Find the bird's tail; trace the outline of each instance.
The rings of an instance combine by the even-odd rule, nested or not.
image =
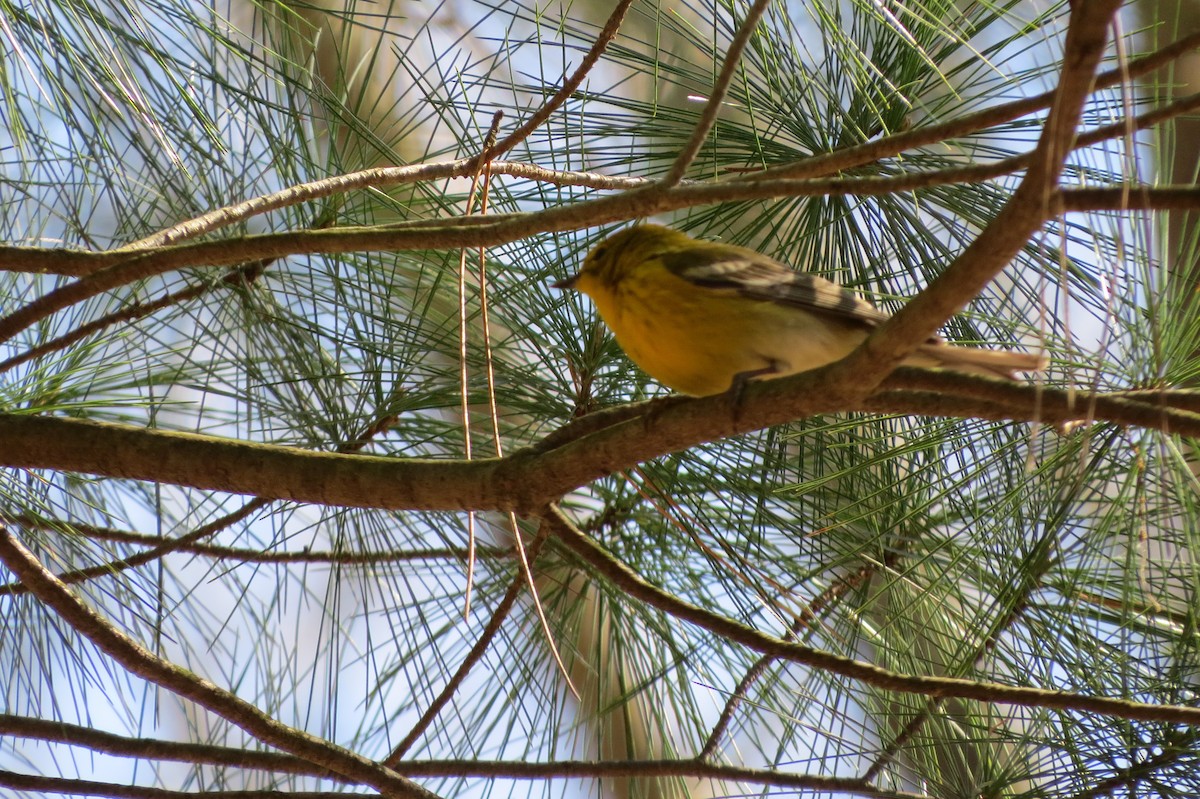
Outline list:
[[[1027,353],[954,346],[942,343],[930,343],[919,348],[916,357],[907,360],[912,365],[933,366],[976,375],[1014,379],[1017,372],[1035,372],[1043,370],[1048,364],[1047,355],[1040,353]]]

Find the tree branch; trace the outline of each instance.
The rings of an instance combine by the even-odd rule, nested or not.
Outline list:
[[[561,761],[546,763],[506,761],[424,761],[405,768],[405,772],[426,771],[421,776],[526,780],[577,779],[678,777],[758,784],[801,791],[865,797],[873,799],[927,799],[927,795],[876,787],[856,779],[803,774],[667,760],[663,761],[627,761],[603,762]],[[343,792],[290,792],[283,794],[277,790],[251,791],[206,791],[202,794],[80,780],[24,775],[0,770],[0,787],[102,796],[118,799],[189,799],[193,796],[218,799],[340,799],[347,795]]]
[[[436,795],[405,778],[355,753],[280,722],[239,697],[148,651],[105,620],[71,593],[67,587],[43,566],[6,528],[0,527],[0,559],[33,593],[77,632],[131,673],[208,709],[267,744],[281,749],[357,782],[397,796],[436,799]]]
[[[647,582],[585,535],[555,506],[549,506],[541,515],[560,541],[595,570],[629,595],[677,619],[697,626],[733,643],[795,663],[860,681],[878,688],[936,698],[954,697],[988,702],[1095,714],[1137,720],[1164,721],[1193,725],[1200,724],[1200,708],[1177,705],[1157,705],[1141,702],[951,678],[901,674],[827,651],[785,641],[689,603]]]
[[[444,163],[375,168],[301,184],[267,195],[215,210],[126,246],[123,250],[146,249],[176,243],[249,218],[262,213],[324,197],[370,187],[384,187],[416,182],[468,176],[475,172],[475,156]],[[1049,106],[1055,95],[1053,91],[989,108],[950,121],[902,132],[885,138],[830,153],[809,157],[798,163],[747,173],[737,180],[813,178],[868,164],[919,147],[965,136],[1016,119]],[[114,262],[102,257],[109,254],[35,248],[0,248],[0,269],[82,276]],[[650,179],[616,177],[599,173],[560,171],[529,164],[492,160],[491,172],[560,185],[583,185],[599,189],[631,189],[651,185]],[[1098,76],[1094,88],[1103,89],[1154,72],[1200,46],[1200,31]]]
[[[48,529],[69,529],[71,533],[91,539],[146,546],[152,549],[119,560],[57,574],[58,579],[69,585],[95,578],[112,576],[123,570],[152,562],[172,552],[186,552],[213,559],[241,563],[282,563],[364,565],[432,560],[448,560],[467,561],[468,550],[464,547],[446,547],[368,551],[317,550],[287,551],[253,549],[200,543],[200,539],[206,538],[246,517],[249,511],[244,507],[183,536],[170,539],[148,534],[65,521],[45,523],[29,517],[11,517],[10,522],[26,527]],[[478,547],[478,557],[492,559],[511,559],[514,555],[513,547]],[[23,595],[29,591],[22,583],[0,584],[0,596]],[[248,510],[256,510],[267,503],[261,503]]]
[[[94,752],[117,756],[262,770],[318,777],[346,783],[347,777],[290,754],[187,742],[178,742],[147,738],[131,738],[78,725],[0,713],[0,734],[87,748]]]
[[[899,370],[874,394],[850,403],[829,391],[833,365],[786,378],[747,385],[735,409],[728,395],[644,404],[638,414],[622,420],[552,446],[521,449],[501,458],[462,460],[402,459],[368,455],[320,452],[88,420],[0,413],[0,466],[56,469],[327,505],[415,510],[499,510],[529,513],[570,491],[641,462],[710,441],[824,413],[868,411],[1061,424],[1087,418],[1200,438],[1200,413],[1171,407],[1169,392],[1162,400],[1129,398],[1125,392],[1093,395],[959,374],[908,368]]]
[[[991,107],[944,122],[915,128],[880,139],[826,154],[812,156],[798,162],[742,174],[739,179],[749,180],[759,176],[773,178],[810,178],[843,171],[891,157],[912,149],[967,136],[985,129],[1009,122],[1051,106],[1057,93],[1056,89],[1030,97]],[[1112,87],[1149,74],[1170,64],[1200,46],[1200,31],[1186,36],[1158,50],[1098,75],[1093,88],[1098,90]]]
[[[845,396],[862,397],[881,382],[890,371],[981,291],[1028,243],[1053,212],[1052,202],[1066,156],[1070,151],[1083,105],[1093,85],[1096,68],[1103,53],[1111,21],[1120,5],[1120,0],[1079,0],[1073,6],[1065,43],[1062,74],[1034,156],[1020,185],[1000,212],[938,278],[893,316],[881,324],[859,348],[836,367],[832,390]]]
[[[150,250],[182,241],[272,210],[354,190],[470,176],[475,170],[476,156],[448,162],[397,167],[382,167],[316,180],[215,210],[118,249],[102,252],[26,247],[0,246],[0,270],[81,277],[128,260],[135,250]],[[1052,91],[993,107],[939,124],[918,128],[831,153],[809,157],[798,163],[742,174],[731,182],[813,178],[868,164],[919,147],[965,136],[1018,118],[1049,106],[1057,93]],[[560,171],[518,162],[492,161],[491,172],[560,185],[581,185],[599,189],[633,190],[654,185],[649,179],[616,177],[599,173]],[[1200,33],[1193,33],[1124,66],[1099,74],[1094,87],[1100,90],[1160,69],[1200,46]],[[206,255],[179,262],[175,268],[203,264],[228,266],[254,259],[248,252],[219,262],[211,250]],[[493,246],[523,237],[501,233],[487,240],[444,244],[447,249],[462,246]],[[598,218],[580,221],[579,228],[615,220]],[[385,249],[417,249],[416,243],[398,243]],[[272,258],[307,251],[276,251]],[[313,250],[319,252],[353,251],[349,248]],[[366,242],[360,249],[371,249]]]
[[[1191,185],[1154,187],[1137,184],[1110,188],[1063,188],[1058,191],[1057,202],[1064,212],[1141,211],[1200,210],[1200,187]]]
[[[0,787],[10,788],[22,791],[37,791],[45,793],[108,797],[114,799],[277,799],[284,795],[289,799],[344,799],[346,794],[341,792],[289,792],[285,794],[273,789],[255,790],[209,790],[192,792],[171,790],[161,788],[101,782],[94,780],[76,779],[22,774],[0,769]]]
[[[859,780],[705,763],[692,759],[674,760],[586,762],[572,761],[528,762],[473,760],[414,760],[396,764],[397,772],[411,778],[466,778],[539,780],[626,777],[692,777],[816,791],[833,791],[844,794],[885,799],[919,799],[916,795],[877,788]],[[344,777],[289,754],[250,751],[239,748],[125,737],[74,725],[0,714],[0,733],[64,744],[85,746],[93,750],[113,755],[262,770],[345,781]]]

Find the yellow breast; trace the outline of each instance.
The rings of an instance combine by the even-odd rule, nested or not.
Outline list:
[[[742,297],[733,292],[696,286],[660,266],[647,266],[627,274],[616,285],[582,276],[576,287],[592,298],[600,314],[630,358],[660,383],[686,394],[704,396],[728,390],[737,374],[769,371],[760,377],[777,377],[820,366],[844,356],[864,337],[858,333],[847,336],[846,330],[795,308]]]

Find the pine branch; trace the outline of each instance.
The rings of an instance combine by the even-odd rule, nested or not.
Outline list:
[[[68,587],[47,570],[6,528],[0,527],[0,561],[21,580],[40,601],[53,610],[77,632],[128,671],[172,693],[203,706],[267,744],[281,749],[357,782],[396,796],[434,799],[435,794],[360,755],[279,722],[248,702],[142,647],[70,593]]]
[[[901,674],[874,665],[765,634],[725,617],[688,603],[650,584],[577,530],[569,519],[556,507],[549,507],[541,518],[552,526],[555,537],[598,573],[615,584],[631,597],[640,600],[680,621],[695,625],[728,641],[783,660],[860,681],[881,689],[921,695],[937,699],[953,698],[972,699],[983,702],[1095,714],[1134,720],[1169,722],[1192,725],[1200,724],[1200,708],[1179,705],[1157,704],[1042,689],[1012,686],[953,678]]]

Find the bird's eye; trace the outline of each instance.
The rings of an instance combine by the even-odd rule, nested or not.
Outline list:
[[[608,251],[608,247],[603,245],[594,249],[588,259],[589,263],[598,263],[604,259]]]

